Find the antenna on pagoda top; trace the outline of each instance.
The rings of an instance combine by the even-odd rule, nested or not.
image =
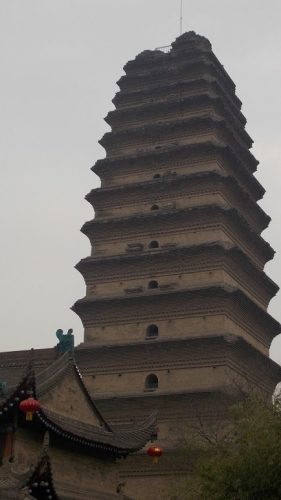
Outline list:
[[[183,0],[180,0],[180,35],[182,35],[182,28],[183,12]]]

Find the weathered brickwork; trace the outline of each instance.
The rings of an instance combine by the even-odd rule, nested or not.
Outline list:
[[[235,85],[213,53],[209,41],[191,32],[181,36],[172,44],[170,52],[145,51],[124,66],[125,74],[118,82],[120,89],[113,100],[116,109],[108,113],[106,120],[112,129],[99,141],[106,151],[106,157],[96,162],[93,170],[101,179],[101,188],[92,190],[86,197],[95,210],[95,219],[86,223],[82,229],[92,244],[92,256],[84,259],[77,265],[86,282],[86,297],[75,304],[74,309],[80,316],[85,329],[85,340],[81,349],[88,360],[84,365],[88,387],[112,421],[126,420],[126,412],[136,419],[147,409],[159,410],[160,438],[167,448],[175,448],[180,423],[197,418],[185,401],[193,395],[198,395],[195,412],[220,419],[221,411],[210,395],[231,393],[237,385],[247,391],[255,386],[270,394],[280,378],[280,372],[268,358],[269,348],[273,338],[280,332],[280,326],[267,312],[268,304],[279,288],[263,273],[264,266],[274,255],[272,248],[260,235],[271,221],[257,203],[265,191],[254,176],[258,163],[250,150],[253,142],[245,129],[246,120],[241,111],[241,102],[235,93]],[[158,380],[158,387],[147,387],[147,376],[154,374]],[[111,398],[120,400],[118,412],[110,405]],[[95,359],[101,353],[104,363],[95,367]],[[201,342],[195,358],[193,352],[194,342]],[[221,339],[220,350],[213,339]],[[175,412],[169,410],[171,403]]]

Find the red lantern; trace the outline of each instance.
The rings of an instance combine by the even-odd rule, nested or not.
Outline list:
[[[30,398],[24,400],[20,402],[19,406],[20,410],[26,413],[26,421],[31,421],[33,417],[33,414],[40,409],[40,404],[37,400],[32,397],[28,397]]]
[[[157,464],[159,459],[162,455],[163,454],[163,450],[161,447],[157,446],[151,446],[153,447],[148,448],[147,453],[151,458],[152,456],[152,460],[154,464]]]

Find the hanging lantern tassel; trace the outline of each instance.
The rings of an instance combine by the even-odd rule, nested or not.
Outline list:
[[[157,464],[159,460],[163,453],[163,449],[161,447],[157,446],[153,446],[149,448],[148,447],[147,453],[152,459],[153,464]]]
[[[33,417],[33,413],[31,412],[26,412],[26,421],[32,421]]]
[[[26,414],[26,421],[32,421],[33,417],[33,414],[40,409],[40,403],[35,399],[33,397],[29,397],[29,398],[24,400],[20,402],[19,406],[20,410]]]

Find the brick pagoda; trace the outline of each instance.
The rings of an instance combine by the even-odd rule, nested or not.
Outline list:
[[[85,329],[84,345],[77,350],[77,357],[91,393],[105,415],[114,422],[136,419],[154,409],[159,411],[159,438],[166,448],[173,448],[180,441],[183,427],[194,423],[199,415],[206,422],[223,419],[225,403],[240,391],[262,390],[270,395],[281,378],[281,368],[269,359],[269,348],[274,337],[280,333],[280,324],[266,312],[269,302],[279,289],[264,272],[264,266],[275,253],[261,235],[271,220],[258,204],[265,191],[254,176],[258,163],[251,152],[252,140],[245,129],[246,120],[241,112],[241,102],[235,92],[235,85],[213,52],[209,40],[190,31],[176,39],[169,51],[146,50],[124,66],[125,74],[118,82],[120,89],[113,101],[117,109],[108,113],[106,120],[112,130],[104,135],[100,143],[105,149],[106,157],[96,162],[93,171],[101,178],[101,187],[93,190],[86,197],[95,210],[95,218],[84,225],[82,230],[92,244],[92,254],[76,265],[86,281],[86,296],[72,307],[81,318]]]

